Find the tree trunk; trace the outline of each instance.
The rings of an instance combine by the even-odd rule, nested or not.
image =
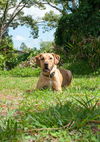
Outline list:
[[[2,39],[2,31],[0,27],[0,43]]]
[[[5,32],[3,28],[4,27],[0,27],[0,43],[2,39]]]
[[[72,9],[75,10],[76,8],[76,0],[72,0]]]

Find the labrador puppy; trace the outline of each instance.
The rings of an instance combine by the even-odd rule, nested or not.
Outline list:
[[[59,64],[60,57],[59,55],[52,53],[42,53],[38,55],[35,58],[35,60],[37,64],[42,70],[42,71],[37,84],[36,89],[41,89],[46,87],[50,87],[54,90],[58,91],[62,91],[62,87],[68,86],[71,82],[72,78],[72,74],[71,71],[63,69],[58,69],[57,66],[58,62]]]

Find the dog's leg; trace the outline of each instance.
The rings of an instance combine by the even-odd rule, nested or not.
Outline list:
[[[42,89],[44,86],[44,84],[39,81],[38,82],[36,88],[37,89]]]
[[[54,89],[52,90],[58,91],[62,91],[62,88],[60,83],[57,82],[59,81],[54,81],[53,84],[52,88]]]
[[[37,89],[41,89],[49,87],[48,86],[48,81],[44,80],[42,79],[44,78],[40,78],[38,81],[36,88]]]

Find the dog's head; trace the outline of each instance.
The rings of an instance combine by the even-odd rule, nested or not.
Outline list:
[[[35,59],[36,63],[41,67],[44,72],[50,72],[54,66],[55,65],[57,65],[59,63],[60,57],[59,55],[52,53],[42,53],[38,55],[35,57]]]

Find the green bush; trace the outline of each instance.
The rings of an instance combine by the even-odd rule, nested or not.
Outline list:
[[[21,68],[17,67],[9,71],[0,71],[0,75],[4,75],[4,76],[8,75],[18,77],[35,77],[39,75],[40,73],[40,69],[38,68]]]
[[[88,65],[91,66],[92,69],[95,70],[100,66],[100,36],[99,38],[100,32],[100,14],[99,9],[100,1],[96,0],[95,2],[92,0],[91,1],[87,0],[80,0],[79,7],[78,6],[76,10],[72,11],[72,13],[63,15],[62,16],[59,21],[58,26],[56,30],[55,37],[55,41],[58,48],[55,48],[56,52],[62,55],[63,56],[63,60],[64,62],[70,58],[70,57],[72,58],[73,56],[73,60],[77,59],[78,62],[81,59],[87,62]]]
[[[2,69],[6,69],[6,62],[11,58],[12,58],[13,55],[12,54],[13,50],[14,52],[13,45],[13,44],[11,36],[10,36],[6,33],[2,40],[0,42],[0,68]]]
[[[5,75],[9,75],[9,71],[4,70],[0,70],[0,75],[7,76]]]
[[[30,68],[21,68],[17,67],[15,68],[10,71],[9,71],[12,76],[25,77],[33,77],[38,76],[40,72],[38,68],[35,69],[34,67],[34,69]]]
[[[5,58],[1,53],[0,55],[0,69],[3,69],[5,65]]]
[[[86,61],[82,60],[73,60],[75,61],[70,60],[70,61],[67,62],[69,63],[65,63],[61,66],[63,66],[63,68],[71,70],[72,74],[75,75],[79,75],[77,76],[82,75],[88,75],[92,74],[95,75],[99,75],[100,73],[100,69],[99,68],[94,71],[89,65]]]

